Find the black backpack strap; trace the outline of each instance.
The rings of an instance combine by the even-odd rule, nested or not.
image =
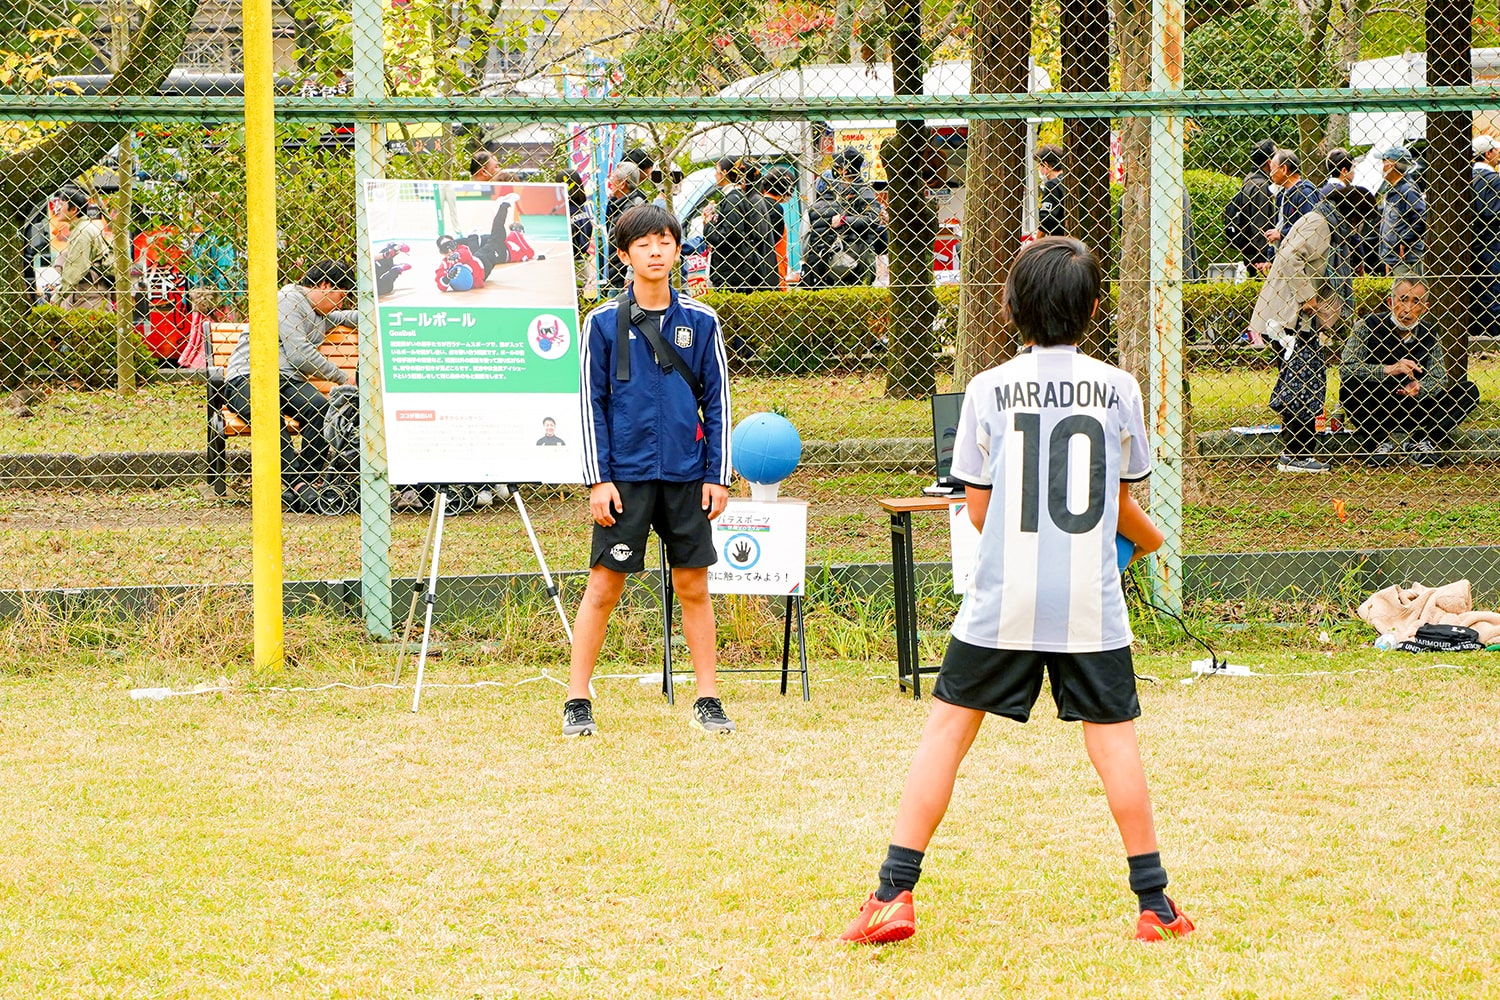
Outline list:
[[[629,381],[631,377],[629,352],[630,320],[630,308],[631,302],[628,290],[620,292],[616,298],[615,329],[616,378],[620,382]]]
[[[629,381],[629,331],[632,325],[645,336],[664,372],[676,371],[684,380],[701,406],[704,393],[703,385],[679,353],[663,335],[658,320],[645,314],[627,290],[616,297],[616,377],[618,381]]]

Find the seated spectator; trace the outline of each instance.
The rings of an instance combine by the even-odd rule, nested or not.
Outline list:
[[[1440,464],[1450,433],[1478,404],[1478,388],[1468,379],[1454,380],[1449,376],[1436,330],[1422,320],[1428,306],[1428,290],[1422,278],[1405,275],[1394,280],[1386,312],[1359,320],[1344,346],[1340,367],[1340,401],[1346,417],[1355,425],[1362,451],[1368,452],[1368,464],[1376,467],[1394,464],[1403,454],[1419,465],[1430,467]]]
[[[278,323],[281,414],[295,419],[300,426],[301,450],[295,449],[284,424],[281,439],[282,480],[292,494],[322,474],[328,453],[322,430],[329,401],[309,380],[320,379],[343,385],[351,381],[347,375],[318,349],[332,327],[358,325],[359,311],[342,308],[355,283],[355,272],[349,264],[324,259],[309,267],[301,284],[287,284],[278,294]],[[232,353],[225,370],[225,398],[230,409],[248,422],[250,418],[250,330],[245,330]]]

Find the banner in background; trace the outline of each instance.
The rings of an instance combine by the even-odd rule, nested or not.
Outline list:
[[[371,239],[366,251],[377,260],[379,343],[390,478],[395,483],[460,482],[581,482],[579,319],[566,194],[563,185],[366,180]],[[408,268],[391,274],[392,261],[402,261]]]

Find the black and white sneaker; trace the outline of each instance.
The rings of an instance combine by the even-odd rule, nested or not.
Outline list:
[[[1413,463],[1419,466],[1429,468],[1437,467],[1441,463],[1442,455],[1436,444],[1430,438],[1418,438],[1407,442],[1403,449]]]
[[[564,705],[562,732],[564,736],[595,735],[598,729],[592,714],[590,699],[579,698],[566,701]]]
[[[1400,449],[1397,443],[1393,438],[1387,437],[1374,447],[1366,459],[1366,465],[1372,467],[1386,467],[1396,464],[1400,459],[1399,453]]]
[[[736,728],[734,722],[729,719],[723,708],[721,701],[716,697],[700,697],[694,702],[692,723],[707,733],[722,733],[733,732]]]

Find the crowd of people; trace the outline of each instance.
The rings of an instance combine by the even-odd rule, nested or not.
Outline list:
[[[176,219],[154,215],[137,205],[132,211],[128,227],[129,270],[125,277],[133,295],[135,325],[146,347],[164,364],[200,369],[206,363],[204,327],[240,287],[239,256],[228,239],[221,235],[185,229]],[[73,309],[115,310],[117,289],[114,234],[119,223],[101,199],[74,185],[60,190],[34,212],[26,225],[28,292],[31,302]]]
[[[1281,366],[1268,405],[1281,417],[1279,472],[1322,473],[1330,469],[1316,434],[1319,421],[1330,427],[1326,354],[1338,349],[1339,405],[1355,436],[1355,451],[1373,468],[1406,460],[1424,468],[1440,465],[1451,446],[1450,434],[1478,403],[1478,389],[1468,378],[1453,376],[1437,332],[1425,319],[1430,303],[1429,282],[1423,275],[1427,202],[1416,180],[1417,162],[1409,150],[1399,145],[1380,152],[1384,184],[1374,197],[1352,184],[1353,161],[1347,150],[1334,150],[1325,158],[1329,178],[1318,188],[1302,176],[1298,154],[1264,141],[1255,148],[1251,170],[1226,211],[1226,229],[1247,266],[1264,275],[1246,336],[1251,345],[1275,345]],[[1473,334],[1492,334],[1500,317],[1500,179],[1500,142],[1485,134],[1473,140]],[[1385,304],[1370,314],[1357,317],[1352,278],[1357,273],[1382,274],[1392,279]]]

